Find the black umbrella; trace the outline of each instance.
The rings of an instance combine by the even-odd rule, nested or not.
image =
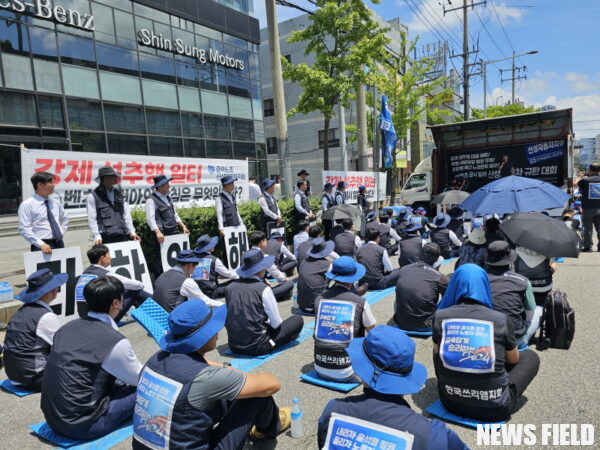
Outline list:
[[[348,204],[344,204],[342,205],[337,205],[330,208],[323,213],[322,219],[334,221],[340,219],[348,218],[352,219],[356,229],[360,229],[364,216],[362,212],[355,206]]]
[[[436,204],[447,205],[456,205],[460,204],[470,196],[469,192],[454,190],[448,190],[438,195],[433,198],[432,203]]]
[[[520,246],[528,248],[547,257],[578,257],[580,250],[580,242],[578,237],[574,231],[567,227],[563,221],[546,215],[541,213],[516,213],[511,218],[500,225],[500,229],[506,234],[511,241]]]

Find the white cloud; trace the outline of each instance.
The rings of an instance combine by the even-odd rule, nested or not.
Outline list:
[[[574,131],[577,138],[589,137],[593,137],[600,133],[600,93],[594,94],[560,98],[550,97],[547,98],[548,104],[555,104],[559,108],[573,108]],[[553,100],[553,103],[549,102]]]
[[[503,25],[507,25],[512,21],[516,22],[520,21],[525,13],[525,9],[512,8],[503,3],[495,5],[495,8],[499,18]],[[494,8],[494,5],[489,6]]]
[[[572,72],[565,73],[564,79],[569,85],[571,90],[575,92],[585,92],[595,90],[600,86],[600,83],[590,81],[589,75],[585,74]]]
[[[415,2],[411,0],[396,0],[396,4],[400,7],[404,7],[408,4],[413,12],[410,22],[407,24],[410,32],[426,32],[430,29],[438,31],[442,36],[447,37],[447,30],[444,30],[442,24],[451,30],[459,25],[461,21],[460,11],[454,12],[449,12],[444,16],[443,7],[438,0],[425,0],[418,5],[418,14],[415,15],[413,10],[417,7]],[[453,8],[453,5],[446,5],[446,8]],[[456,39],[460,39],[457,34]]]

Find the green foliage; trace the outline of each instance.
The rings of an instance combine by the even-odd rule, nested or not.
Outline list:
[[[526,107],[519,104],[509,104],[507,105],[491,106],[486,109],[486,118],[492,118],[515,115],[536,112],[541,109],[531,106]],[[483,119],[483,109],[472,108],[472,119]]]

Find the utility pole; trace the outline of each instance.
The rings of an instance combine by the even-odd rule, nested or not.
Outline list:
[[[515,58],[521,55],[515,55],[515,52],[513,52],[512,61],[512,69],[500,69],[501,77],[501,81],[503,82],[507,81],[511,81],[512,89],[512,104],[515,104],[516,81],[524,79],[528,79],[526,75],[518,75],[521,71],[525,72],[527,68],[526,66],[516,66],[515,62]],[[512,75],[511,78],[506,79],[502,79],[502,74],[505,72],[511,72]]]
[[[282,195],[285,197],[291,197],[292,193],[292,185],[293,181],[292,176],[289,153],[289,146],[284,91],[281,62],[281,56],[275,0],[266,0],[266,8],[269,46],[270,52],[272,82],[273,90],[274,108],[276,123],[276,132],[279,161],[280,175],[284,180],[282,184]]]
[[[356,92],[357,129],[358,162],[360,171],[368,171],[368,153],[367,155],[368,138],[366,100],[366,96],[365,87],[362,83],[358,83],[355,88]]]
[[[345,119],[345,112],[344,107],[341,101],[338,104],[338,114],[340,134],[340,140],[341,162],[341,170],[347,173],[348,169],[348,165],[347,144],[346,140]]]

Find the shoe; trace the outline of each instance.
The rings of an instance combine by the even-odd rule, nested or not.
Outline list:
[[[580,251],[583,252],[592,252],[592,249],[589,247],[585,247],[587,248],[584,248]]]
[[[285,431],[290,428],[291,424],[291,407],[283,407],[279,409],[279,416],[280,426],[279,435]],[[254,425],[250,434],[250,438],[254,440],[261,440],[267,438],[264,434],[258,431]]]
[[[365,294],[367,292],[368,288],[368,283],[365,283],[358,287],[357,292],[359,296],[361,296]]]

